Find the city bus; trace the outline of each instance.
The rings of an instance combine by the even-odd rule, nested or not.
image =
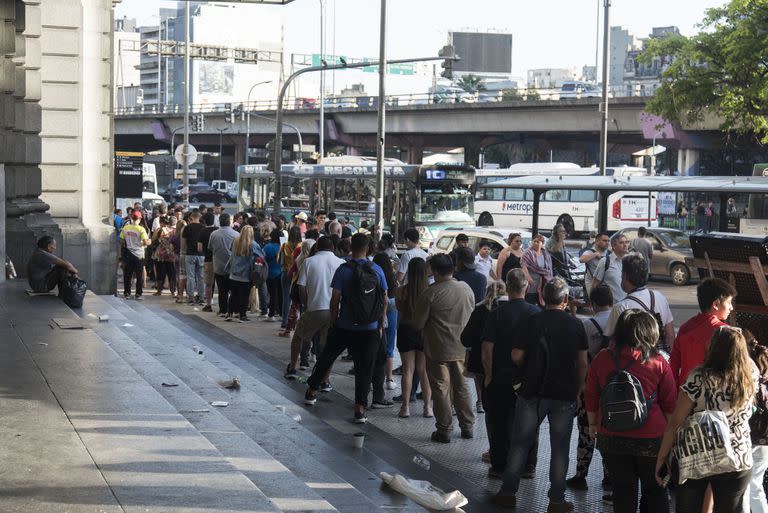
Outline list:
[[[456,164],[409,165],[395,159],[385,159],[384,230],[392,233],[396,241],[400,241],[405,228],[416,227],[425,246],[432,241],[439,230],[449,226],[465,226],[474,224],[473,197],[472,190],[475,180],[474,167]],[[365,220],[373,224],[375,214],[376,168],[375,157],[327,157],[319,165],[282,165],[281,209],[291,214],[301,211],[314,212],[321,209],[349,218],[356,226]],[[238,209],[243,210],[250,208],[272,210],[274,190],[274,174],[263,165],[240,165],[238,169]]]
[[[568,176],[599,176],[600,171],[598,167],[583,168],[573,163],[556,162],[550,163],[515,164],[506,169],[482,169],[476,171],[475,208],[477,225],[530,230],[532,225],[533,196],[532,190],[499,185],[500,180],[521,176],[535,176],[550,177],[554,180]],[[540,208],[540,227],[550,227],[558,223],[563,224],[569,235],[585,234],[595,230],[597,225],[598,199],[596,190],[553,190],[542,194]],[[613,231],[629,227],[650,226],[658,226],[656,192],[649,195],[641,192],[618,192],[611,195],[609,201],[608,230]],[[639,167],[622,166],[605,168],[607,176],[647,176],[647,169]]]
[[[744,234],[768,236],[768,193],[764,192],[757,192],[753,193],[749,193],[746,210],[743,217],[739,221],[739,231]],[[758,177],[768,177],[768,164],[755,164],[753,168],[753,176]]]

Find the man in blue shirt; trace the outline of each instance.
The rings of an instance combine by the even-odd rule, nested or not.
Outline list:
[[[462,247],[457,250],[455,254],[455,270],[453,277],[458,281],[467,283],[473,291],[476,305],[484,300],[486,292],[487,282],[487,278],[481,273],[476,270],[475,255],[472,249],[467,247]]]
[[[305,395],[305,404],[314,405],[317,400],[318,391],[325,375],[344,350],[348,349],[354,362],[355,374],[355,399],[354,422],[362,424],[368,421],[365,412],[375,363],[379,352],[383,322],[386,314],[387,298],[387,283],[382,269],[377,265],[370,262],[366,258],[369,246],[369,237],[361,232],[352,236],[351,243],[352,257],[350,261],[338,267],[331,282],[332,294],[330,307],[331,325],[326,344],[307,383],[309,387]],[[378,280],[381,310],[377,320],[363,325],[355,321],[355,312],[352,303],[359,300],[361,292],[358,288],[354,270],[355,266],[370,265]]]

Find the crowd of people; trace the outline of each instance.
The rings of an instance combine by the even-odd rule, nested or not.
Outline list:
[[[466,235],[458,235],[452,252],[428,254],[420,247],[418,230],[405,230],[406,251],[398,256],[387,233],[377,243],[364,228],[353,232],[344,220],[320,210],[311,217],[302,211],[289,220],[259,212],[228,214],[217,205],[210,211],[202,206],[190,212],[160,209],[149,218],[137,207],[117,222],[127,298],[142,299],[145,277],[153,277],[157,296],[167,288],[177,301],[198,304],[211,313],[215,294],[218,315],[229,321],[250,322],[249,314],[281,324],[276,335],[290,338],[290,356],[283,375],[290,380],[306,378],[305,405],[316,405],[320,393],[332,391],[331,369],[338,358],[353,360],[354,388],[353,423],[366,423],[368,410],[400,407],[396,415],[406,420],[420,401],[419,413],[436,424],[428,439],[441,445],[454,442],[454,415],[463,439],[474,438],[476,416],[483,413],[489,448],[481,457],[489,466],[488,477],[502,481],[500,490],[492,499],[498,506],[515,507],[521,479],[532,478],[537,471],[539,428],[546,417],[550,444],[548,513],[574,511],[565,489],[585,490],[595,448],[602,452],[604,497],[617,513],[669,511],[672,486],[678,512],[768,512],[761,478],[768,464],[768,393],[768,350],[746,331],[727,324],[737,290],[723,280],[707,277],[696,287],[700,312],[675,331],[669,303],[661,292],[648,287],[650,257],[647,248],[631,246],[625,236],[598,235],[593,245],[579,256],[587,268],[584,284],[592,314],[585,319],[572,314],[568,306],[573,294],[562,227],[556,225],[549,240],[537,233],[525,249],[520,234],[513,234],[494,262],[488,245],[480,242],[476,255]],[[729,448],[730,461],[686,478],[690,469],[678,464],[681,427],[697,412],[722,411],[725,431],[718,434]],[[574,422],[578,431],[576,473],[567,478]],[[402,362],[399,396],[387,397],[396,388],[395,349]],[[711,444],[704,431],[700,449]]]

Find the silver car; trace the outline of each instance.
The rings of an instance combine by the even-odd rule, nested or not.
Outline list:
[[[685,260],[691,261],[693,256],[689,237],[684,231],[667,228],[656,228],[648,227],[645,238],[651,242],[653,249],[653,256],[650,263],[650,276],[665,276],[670,278],[674,285],[680,286],[687,285],[692,278],[698,278],[698,270],[688,265]],[[627,228],[619,231],[613,237],[623,234],[627,237],[631,247],[632,241],[638,237],[638,228]]]

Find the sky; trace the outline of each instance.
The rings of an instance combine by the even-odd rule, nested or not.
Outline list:
[[[454,30],[496,30],[513,33],[513,76],[524,77],[527,69],[540,68],[580,67],[595,64],[597,7],[602,11],[603,0],[388,0],[387,31],[387,52],[390,59],[435,55],[438,49],[447,42],[448,32]],[[336,54],[354,57],[378,57],[380,1],[374,0],[324,0],[326,13],[326,52],[330,54],[335,42]],[[726,0],[611,0],[610,25],[626,27],[637,36],[646,37],[652,27],[675,25],[686,35],[694,34],[707,8],[724,5]],[[302,53],[319,53],[320,39],[320,0],[297,0],[285,6],[259,6],[264,9],[282,14],[285,33],[285,52]],[[175,2],[152,0],[123,0],[116,8],[116,17],[126,16],[138,19],[140,24],[157,24],[157,11],[160,6],[174,6]],[[349,80],[337,79],[341,83]]]

